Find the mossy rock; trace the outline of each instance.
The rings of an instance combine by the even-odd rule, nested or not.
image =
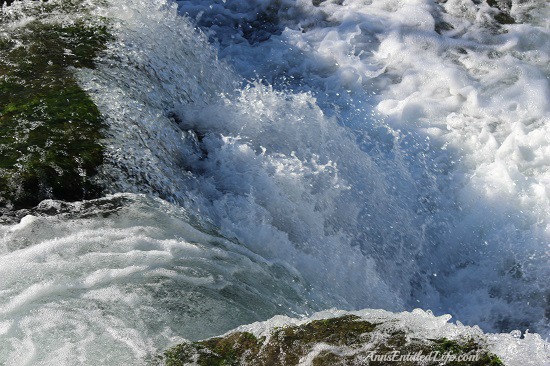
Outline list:
[[[293,325],[272,329],[268,337],[256,338],[253,334],[246,332],[233,332],[224,336],[197,342],[189,342],[175,346],[156,358],[154,364],[170,366],[191,365],[209,366],[250,365],[258,366],[279,365],[297,365],[306,358],[315,366],[352,365],[382,365],[413,366],[421,364],[426,365],[440,365],[443,358],[449,366],[500,366],[504,365],[500,359],[487,351],[481,340],[476,340],[472,337],[452,340],[444,338],[438,339],[419,339],[408,336],[406,332],[370,322],[352,314],[347,316],[312,321],[301,325]],[[421,356],[428,360],[420,362]],[[394,360],[402,355],[402,360]]]
[[[70,201],[95,198],[101,195],[102,189],[93,179],[103,161],[102,132],[105,126],[97,107],[78,84],[74,74],[76,68],[93,68],[95,59],[105,47],[110,37],[107,26],[84,18],[85,9],[79,9],[78,1],[54,1],[36,5],[40,8],[33,20],[20,27],[0,33],[0,155],[0,206],[17,209],[31,207],[48,198]],[[0,13],[0,24],[8,24],[6,14]],[[54,21],[60,14],[64,15],[63,21]],[[70,11],[79,11],[71,18]],[[56,16],[47,17],[54,12]]]

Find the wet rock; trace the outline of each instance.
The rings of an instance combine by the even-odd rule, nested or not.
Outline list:
[[[159,365],[175,366],[182,365],[199,365],[203,366],[226,365],[252,365],[256,366],[305,364],[317,366],[348,365],[439,365],[443,364],[458,366],[505,365],[498,357],[488,351],[483,339],[470,335],[465,335],[450,339],[445,337],[423,338],[401,325],[396,327],[396,320],[368,320],[356,315],[349,314],[338,317],[314,320],[300,324],[290,324],[274,327],[265,335],[258,337],[251,332],[236,330],[223,336],[196,342],[189,342],[178,345],[168,350],[154,361]]]
[[[64,219],[86,218],[95,217],[107,217],[117,212],[131,202],[131,199],[124,195],[115,195],[104,197],[99,199],[74,202],[68,202],[57,200],[45,200],[41,202],[36,206],[28,209],[11,210],[4,208],[0,208],[0,225],[11,225],[19,223],[23,217],[30,215],[39,217],[54,216]]]
[[[69,201],[96,198],[102,195],[102,187],[93,179],[103,161],[103,149],[100,142],[104,125],[98,109],[78,84],[74,74],[75,68],[93,68],[95,59],[104,48],[110,37],[106,26],[82,16],[87,11],[75,1],[58,1],[39,4],[26,10],[32,14],[34,19],[20,26],[9,25],[14,13],[0,12],[0,114],[0,207],[14,209],[31,208],[44,199],[57,199]],[[53,13],[66,15],[66,19],[54,22],[47,16]],[[79,12],[79,17],[71,16],[71,12]]]

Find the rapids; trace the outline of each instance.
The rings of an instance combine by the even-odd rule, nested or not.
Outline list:
[[[518,23],[503,25],[494,20],[496,10],[484,2],[416,0],[351,0],[341,1],[271,0],[168,1],[131,0],[102,2],[93,9],[96,16],[106,18],[114,38],[93,69],[77,69],[79,83],[97,105],[107,124],[101,180],[112,195],[97,201],[83,215],[83,202],[72,203],[56,216],[27,215],[19,223],[0,225],[0,364],[119,364],[142,361],[178,341],[215,336],[235,327],[279,315],[306,315],[332,307],[345,310],[372,308],[399,311],[421,308],[491,332],[530,331],[549,336],[550,298],[550,170],[550,6],[544,0],[512,1],[510,13]],[[24,11],[24,6],[15,1],[9,11]],[[105,210],[103,203],[115,200],[116,209]],[[44,207],[58,207],[61,202],[43,201]]]

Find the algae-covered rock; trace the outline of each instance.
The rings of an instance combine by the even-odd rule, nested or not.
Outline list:
[[[31,207],[48,198],[70,201],[99,197],[102,188],[92,179],[102,161],[101,132],[104,126],[99,110],[78,84],[74,74],[76,68],[93,68],[95,59],[104,48],[110,37],[106,26],[101,19],[92,19],[82,1],[58,0],[46,2],[16,3],[9,8],[0,8],[0,207],[19,208]]]
[[[426,318],[426,325],[411,325],[411,319],[415,320],[415,315],[390,317],[386,311],[384,316],[370,316],[349,314],[321,319],[312,319],[304,321],[281,321],[276,318],[264,323],[242,327],[223,336],[196,342],[187,342],[169,349],[156,359],[154,363],[170,366],[187,365],[213,366],[218,365],[309,365],[316,366],[349,365],[478,365],[496,366],[504,364],[499,357],[489,351],[487,340],[479,333],[469,331],[467,327],[459,332],[436,330],[430,322],[438,317]],[[418,320],[422,321],[424,315],[417,313]],[[423,328],[424,333],[417,330]]]

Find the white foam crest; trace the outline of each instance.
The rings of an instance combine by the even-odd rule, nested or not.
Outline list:
[[[286,261],[310,279],[313,286],[320,288],[328,286],[335,288],[334,293],[355,306],[362,303],[375,304],[379,303],[398,308],[399,302],[391,292],[401,291],[404,297],[410,289],[388,278],[383,280],[379,274],[385,270],[376,267],[370,255],[385,256],[392,252],[398,258],[422,250],[412,245],[415,236],[423,235],[410,224],[384,229],[376,222],[384,220],[391,225],[390,217],[399,211],[401,224],[411,220],[392,196],[386,194],[388,181],[382,171],[357,147],[352,136],[339,126],[335,119],[325,116],[316,105],[315,98],[307,94],[288,95],[257,84],[243,90],[237,98],[224,98],[218,103],[205,107],[183,106],[181,112],[183,117],[182,128],[195,130],[204,135],[201,145],[208,155],[207,159],[196,161],[193,171],[203,172],[200,177],[204,186],[211,185],[210,189],[196,194],[208,194],[213,203],[211,207],[204,207],[225,235],[233,237],[266,257]],[[366,256],[360,250],[368,250],[355,245],[352,240],[360,235],[366,225],[378,226],[379,246]],[[400,271],[410,276],[417,270],[412,263],[400,263]],[[369,291],[359,292],[355,290],[355,283],[368,283]],[[338,278],[348,277],[350,286],[338,282]],[[384,289],[384,282],[389,282],[392,290]]]
[[[427,0],[408,2],[388,0],[335,2],[325,1],[316,6],[307,1],[269,2],[234,1],[214,2],[224,10],[210,11],[206,2],[180,1],[180,10],[201,24],[212,40],[219,42],[220,54],[246,78],[259,77],[276,85],[282,84],[299,91],[312,91],[325,114],[339,115],[339,124],[350,128],[357,137],[358,145],[369,154],[385,174],[386,185],[398,189],[385,191],[401,203],[393,212],[406,217],[413,212],[400,228],[414,240],[420,238],[421,255],[415,258],[420,268],[418,276],[406,277],[413,285],[410,300],[439,312],[451,312],[470,324],[479,324],[486,329],[535,326],[543,333],[548,330],[548,287],[543,279],[548,277],[550,213],[548,197],[548,170],[549,74],[550,37],[547,16],[550,8],[545,1],[512,1],[511,14],[523,24],[499,25],[493,20],[498,11],[484,3],[476,4],[469,0],[450,0],[442,4]],[[339,178],[352,188],[357,182],[342,170],[342,157],[330,159],[338,162]],[[357,239],[373,253],[380,242],[367,234]],[[262,29],[254,34],[247,33],[245,25],[251,23]],[[240,16],[248,20],[242,28],[231,27]],[[376,259],[388,266],[390,254]],[[422,235],[414,235],[409,223],[419,228]],[[350,193],[348,204],[352,206],[358,196]],[[401,273],[390,265],[389,273]],[[394,239],[385,235],[383,242]]]
[[[104,59],[96,71],[81,74],[84,87],[90,91],[110,124],[109,149],[105,174],[114,178],[115,188],[130,191],[145,190],[178,203],[201,215],[200,220],[211,220],[225,236],[235,238],[264,257],[304,274],[315,288],[334,288],[330,293],[312,291],[312,298],[342,306],[381,306],[399,310],[412,289],[398,277],[382,277],[394,269],[408,278],[418,272],[414,262],[403,259],[420,252],[422,231],[413,225],[414,215],[403,210],[398,198],[385,193],[395,187],[355,143],[355,137],[340,127],[336,119],[325,116],[310,93],[281,93],[257,83],[240,90],[234,90],[237,77],[228,67],[216,60],[215,54],[184,18],[175,18],[174,9],[147,5],[126,14],[125,8],[114,8],[115,23],[120,27],[119,41],[111,47],[111,55]],[[362,246],[358,236],[378,241],[379,247]],[[391,266],[381,265],[382,260],[389,256],[397,262]],[[369,291],[355,291],[356,283],[366,284]],[[341,283],[340,278],[349,278],[349,284]],[[195,74],[208,75],[196,80]]]
[[[225,239],[195,229],[188,223],[184,212],[159,200],[153,200],[140,196],[125,195],[126,206],[104,218],[101,211],[87,218],[34,217],[30,225],[1,226],[0,246],[12,248],[0,257],[0,362],[8,364],[117,364],[143,362],[145,358],[186,337],[194,339],[215,335],[247,321],[264,319],[276,313],[303,313],[324,305],[309,304],[303,294],[308,292],[298,273],[289,273],[284,267],[257,260],[257,256],[236,247]],[[11,246],[12,236],[25,235],[29,240],[21,247]],[[57,238],[51,238],[52,232],[56,232]]]
[[[188,185],[192,177],[184,172],[185,168],[181,161],[193,153],[186,136],[174,123],[170,113],[174,106],[186,102],[207,103],[221,91],[232,89],[235,79],[227,66],[217,61],[216,53],[205,44],[204,37],[193,29],[192,25],[179,17],[173,4],[159,4],[147,1],[132,1],[121,3],[114,2],[107,10],[97,13],[111,18],[116,41],[109,46],[108,56],[99,62],[99,72],[81,71],[82,86],[91,93],[109,124],[105,171],[106,183],[115,191],[133,192],[138,189],[162,195],[169,200],[182,202],[191,198],[180,188]]]

